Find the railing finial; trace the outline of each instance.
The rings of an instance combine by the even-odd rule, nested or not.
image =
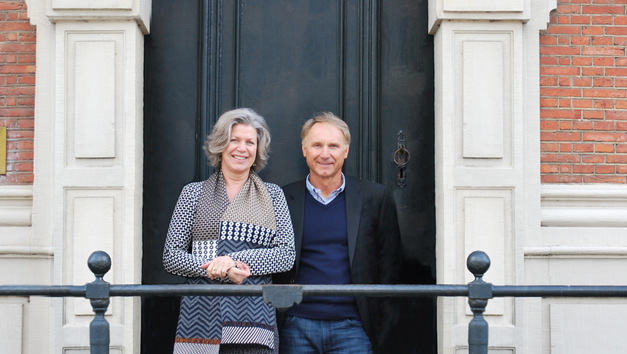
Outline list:
[[[486,253],[482,251],[474,251],[467,257],[467,268],[475,276],[475,280],[468,284],[468,302],[473,314],[473,318],[470,322],[468,328],[468,332],[469,354],[488,354],[488,344],[489,326],[487,321],[482,317],[488,303],[488,300],[492,298],[493,289],[491,283],[487,283],[481,279],[490,266],[490,260]]]
[[[476,279],[480,279],[486,273],[490,266],[490,259],[486,253],[482,251],[474,251],[468,256],[467,261],[467,269],[474,275]]]
[[[88,265],[89,269],[93,272],[96,278],[101,278],[110,270],[111,266],[111,258],[106,252],[102,251],[94,251],[88,259]]]

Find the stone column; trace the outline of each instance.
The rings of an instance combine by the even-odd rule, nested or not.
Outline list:
[[[493,262],[484,279],[497,285],[524,284],[524,239],[538,237],[540,225],[539,132],[539,58],[538,51],[539,31],[546,26],[550,5],[543,0],[515,0],[507,1],[485,0],[431,0],[429,4],[430,32],[435,35],[435,95],[436,185],[437,283],[468,283],[473,277],[466,269],[464,260],[473,250],[484,250]],[[491,353],[525,353],[524,331],[525,321],[522,299],[501,298],[489,301],[485,316],[490,325],[489,347]],[[438,352],[444,354],[467,353],[467,334],[471,313],[465,298],[440,298],[438,304]]]
[[[143,37],[149,31],[151,0],[30,0],[28,4],[31,21],[37,28],[37,72],[35,126],[35,179],[33,187],[33,240],[38,244],[50,246],[53,252],[50,274],[52,284],[84,284],[94,279],[87,266],[87,259],[94,250],[103,250],[111,255],[113,266],[105,280],[117,284],[141,284],[141,227],[143,163]],[[88,300],[68,299],[53,299],[48,322],[31,322],[30,335],[47,332],[48,345],[32,345],[31,353],[87,353],[89,345],[89,322],[93,316]],[[106,315],[111,327],[111,353],[138,353],[140,334],[140,300],[132,298],[114,298]]]

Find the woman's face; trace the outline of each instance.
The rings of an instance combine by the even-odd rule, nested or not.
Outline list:
[[[232,127],[232,129],[229,143],[226,148],[222,153],[221,167],[224,173],[239,175],[240,174],[248,173],[256,158],[257,144],[257,132],[255,128],[251,126],[242,124],[237,124]]]

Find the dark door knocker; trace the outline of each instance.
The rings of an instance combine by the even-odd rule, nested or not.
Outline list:
[[[393,160],[396,165],[398,169],[397,180],[397,185],[400,187],[406,187],[405,178],[405,167],[410,159],[410,155],[409,151],[405,147],[405,135],[401,129],[398,134],[398,141],[397,146],[398,148],[395,152],[393,156]]]

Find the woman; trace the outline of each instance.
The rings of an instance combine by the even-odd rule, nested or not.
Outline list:
[[[167,272],[187,277],[190,284],[271,284],[271,274],[291,269],[295,257],[293,229],[289,212],[283,192],[277,185],[263,182],[256,173],[263,168],[268,158],[270,136],[266,121],[251,109],[236,109],[224,113],[216,124],[204,147],[209,163],[218,171],[202,182],[190,183],[183,188],[172,217],[164,248],[163,263]],[[278,339],[274,308],[264,303],[261,297],[220,297],[191,296],[183,298],[173,353],[278,353]]]

